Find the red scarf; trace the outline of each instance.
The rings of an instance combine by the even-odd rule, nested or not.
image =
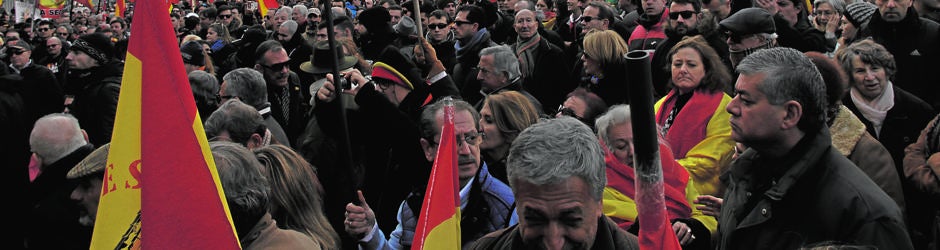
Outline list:
[[[674,159],[670,149],[665,144],[660,144],[660,155],[663,171],[664,196],[669,219],[672,220],[678,218],[690,218],[692,210],[688,203],[686,193],[689,177],[687,170],[677,163]],[[613,154],[605,146],[606,155],[605,159],[606,163],[607,186],[612,188],[632,199],[636,200],[636,192],[635,173],[633,167],[625,164],[617,160]],[[618,223],[622,228],[625,223]],[[629,225],[633,222],[625,222]]]
[[[711,118],[714,114],[723,97],[723,93],[719,91],[709,92],[701,90],[695,90],[691,98],[678,113],[674,119],[673,123],[665,136],[666,140],[672,148],[673,155],[677,156],[677,159],[685,158],[688,151],[701,142],[707,136],[707,126]],[[665,100],[657,111],[656,120],[657,125],[663,126],[670,112],[674,107],[679,94],[674,88],[666,95]]]

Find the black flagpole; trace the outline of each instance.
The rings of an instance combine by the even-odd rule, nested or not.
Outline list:
[[[352,155],[346,108],[346,100],[343,96],[343,92],[351,83],[346,82],[345,78],[340,76],[338,67],[340,58],[344,56],[341,52],[337,54],[337,43],[333,25],[332,10],[330,7],[330,1],[323,1],[324,14],[322,15],[326,20],[327,24],[326,27],[328,38],[329,49],[336,54],[328,60],[332,60],[331,71],[334,78],[334,88],[337,96],[336,99],[338,105],[340,118],[340,127],[342,131],[338,141],[338,147],[342,152],[339,163],[341,167],[346,167],[351,177],[354,178],[356,172],[353,166],[352,159]],[[352,190],[347,190],[352,192],[349,197],[358,197],[355,189],[358,189],[358,183],[355,183],[356,187]],[[353,198],[352,203],[359,204],[359,198]]]

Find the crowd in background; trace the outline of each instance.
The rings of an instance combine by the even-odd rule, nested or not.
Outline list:
[[[279,7],[261,11],[254,0],[176,2],[168,12],[184,65],[243,248],[402,249],[412,247],[428,180],[441,138],[445,106],[455,107],[462,246],[480,249],[577,246],[602,249],[633,249],[644,243],[640,194],[634,167],[634,116],[652,114],[659,149],[666,219],[683,249],[754,249],[847,246],[899,249],[937,249],[940,245],[940,79],[929,72],[940,68],[940,3],[936,0],[498,0],[404,0],[278,0]],[[59,18],[14,21],[15,13],[1,13],[0,130],[6,140],[0,148],[7,166],[4,182],[14,191],[16,232],[9,235],[12,248],[43,249],[88,249],[121,87],[134,10],[132,5],[122,14],[108,8],[73,6]],[[645,77],[628,74],[626,54],[644,52],[651,70]],[[652,104],[631,103],[639,84],[651,84]],[[654,109],[645,114],[630,109],[637,105]]]

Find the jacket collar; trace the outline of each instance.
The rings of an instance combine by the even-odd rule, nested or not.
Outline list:
[[[804,175],[815,167],[817,162],[826,154],[831,146],[831,139],[828,127],[823,126],[815,133],[808,133],[784,156],[775,158],[765,157],[753,149],[746,150],[733,164],[732,171],[734,176],[744,180],[755,181],[752,185],[762,185],[769,177],[770,187],[763,193],[767,198],[778,201],[782,199]]]

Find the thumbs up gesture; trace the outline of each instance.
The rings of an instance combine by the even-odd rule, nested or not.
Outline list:
[[[344,228],[347,233],[357,239],[361,239],[371,231],[375,225],[375,215],[367,203],[361,191],[357,191],[361,206],[358,206],[352,203],[348,203],[346,206],[346,211],[345,215]]]

